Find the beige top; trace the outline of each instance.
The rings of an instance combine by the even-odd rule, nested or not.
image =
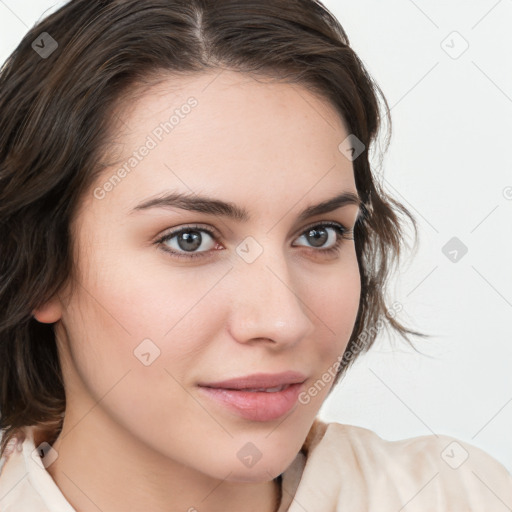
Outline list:
[[[395,441],[386,441],[368,429],[336,423],[324,423],[316,419],[302,449],[282,477],[282,500],[278,512],[477,512],[512,512],[512,475],[496,460],[480,449],[451,437],[430,435]],[[27,427],[23,438],[11,440],[5,455],[0,462],[0,512],[75,512],[46,470],[34,444],[33,427]]]

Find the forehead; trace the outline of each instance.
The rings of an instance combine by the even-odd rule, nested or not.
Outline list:
[[[314,192],[323,199],[327,193],[350,189],[355,191],[352,162],[339,152],[338,146],[348,135],[342,119],[329,102],[303,87],[227,70],[185,77],[166,76],[157,84],[140,92],[133,100],[121,104],[116,115],[119,121],[113,131],[115,161],[107,168],[98,182],[100,186],[124,167],[120,182],[109,188],[108,201],[124,200],[126,209],[145,197],[165,191],[201,192],[228,200],[235,198],[251,200],[265,196],[289,195],[298,199],[308,191]]]

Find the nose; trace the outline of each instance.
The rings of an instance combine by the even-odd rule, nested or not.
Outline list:
[[[241,259],[237,261],[231,275],[233,286],[229,330],[234,339],[241,343],[249,343],[259,340],[271,340],[275,348],[283,348],[295,345],[312,333],[314,326],[310,316],[314,316],[303,296],[304,289],[299,290],[298,281],[291,275],[289,267],[282,252],[278,250],[271,250],[267,247],[255,261],[248,263]]]

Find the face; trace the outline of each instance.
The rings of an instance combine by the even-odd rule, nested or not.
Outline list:
[[[332,386],[332,367],[344,351],[355,322],[360,296],[360,278],[352,234],[358,211],[352,163],[337,147],[349,135],[332,106],[301,87],[255,79],[243,74],[224,71],[221,75],[207,74],[185,79],[168,78],[119,111],[115,141],[116,160],[86,195],[74,223],[77,282],[72,293],[59,293],[56,329],[67,394],[67,416],[78,419],[95,404],[102,430],[117,431],[118,437],[205,475],[236,481],[268,480],[283,472],[295,458],[318,411]],[[209,390],[202,385],[260,374],[277,374],[292,372],[281,379],[300,383],[276,392]],[[329,209],[303,214],[307,209],[341,195],[345,197]],[[237,387],[254,388],[273,387],[268,380],[239,382]]]

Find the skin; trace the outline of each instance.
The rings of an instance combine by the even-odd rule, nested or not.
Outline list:
[[[34,314],[40,322],[54,323],[67,396],[67,408],[62,432],[53,446],[59,456],[47,469],[67,499],[78,512],[100,509],[104,512],[147,511],[274,511],[279,488],[275,479],[293,462],[332,384],[328,384],[306,405],[298,403],[287,416],[268,422],[249,421],[203,396],[196,385],[261,372],[302,371],[307,377],[305,389],[315,384],[344,351],[356,318],[360,293],[360,279],[353,239],[343,236],[338,253],[327,255],[318,250],[332,246],[336,231],[328,227],[329,239],[317,248],[307,228],[331,221],[353,229],[359,209],[353,204],[298,222],[298,215],[307,207],[348,191],[357,194],[351,162],[337,148],[349,133],[332,105],[300,86],[255,79],[233,71],[167,79],[122,107],[115,133],[117,160],[94,185],[101,187],[156,127],[193,95],[199,103],[127,176],[100,200],[91,191],[84,198],[74,224],[76,259],[74,293],[68,286]],[[141,202],[169,190],[204,194],[245,207],[252,217],[248,222],[175,208],[156,208],[129,213]],[[174,257],[161,247],[181,251],[176,238],[156,245],[157,237],[192,223],[216,231],[215,239],[202,231],[201,257],[190,260]],[[133,353],[143,339],[151,339],[161,354],[147,367]],[[235,249],[250,235],[264,250],[251,264],[238,255]],[[263,454],[255,465],[246,468],[236,454],[249,441]]]

